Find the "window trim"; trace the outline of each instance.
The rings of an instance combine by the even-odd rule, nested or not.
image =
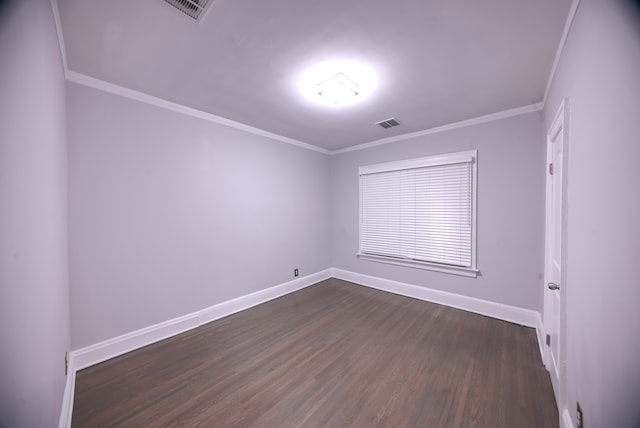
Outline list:
[[[479,272],[477,265],[477,150],[465,151],[413,159],[363,166],[359,167],[359,174],[358,178],[359,184],[359,198],[358,251],[356,255],[360,260],[370,261],[422,269],[474,278],[478,276]],[[458,266],[441,263],[418,260],[399,258],[389,256],[361,253],[361,233],[362,209],[361,205],[362,185],[361,176],[376,173],[451,164],[470,161],[472,165],[472,213],[471,218],[472,222],[471,239],[471,267]]]

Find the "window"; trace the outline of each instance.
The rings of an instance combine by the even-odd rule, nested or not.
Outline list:
[[[417,159],[360,167],[360,201],[359,258],[427,269],[473,277],[477,276],[476,259],[476,213],[477,151],[470,151]]]

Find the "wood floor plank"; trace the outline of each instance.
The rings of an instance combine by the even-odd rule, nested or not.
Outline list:
[[[558,415],[549,378],[540,359],[535,333],[532,329],[447,307],[375,290],[331,278],[315,285],[83,370],[77,373],[72,427],[181,427],[203,426],[238,427],[558,427]]]

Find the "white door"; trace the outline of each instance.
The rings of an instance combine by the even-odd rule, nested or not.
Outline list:
[[[565,126],[564,116],[564,103],[549,130],[547,137],[547,158],[548,162],[546,196],[546,230],[545,249],[546,253],[545,284],[545,318],[544,322],[547,336],[545,364],[550,373],[556,400],[560,408],[562,397],[561,390],[563,365],[562,364],[563,352],[561,332],[563,287],[562,280],[563,212],[563,169]]]

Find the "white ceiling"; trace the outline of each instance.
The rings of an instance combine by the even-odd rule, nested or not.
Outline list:
[[[380,139],[423,130],[541,102],[570,5],[570,0],[321,0],[217,0],[199,24],[161,0],[58,0],[68,66],[70,70],[329,150],[335,150]],[[360,103],[338,108],[312,103],[300,93],[297,83],[302,71],[322,61],[346,59],[365,63],[377,73],[378,84],[375,93]],[[386,130],[373,123],[395,116],[402,125]]]

